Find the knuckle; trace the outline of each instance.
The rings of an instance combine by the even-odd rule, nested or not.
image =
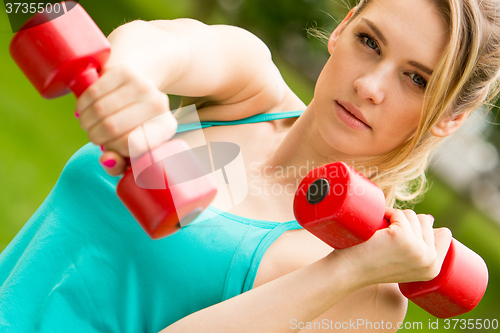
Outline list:
[[[414,244],[411,240],[406,237],[400,241],[399,248],[401,252],[411,257],[411,259],[415,260],[416,255],[418,255],[418,251],[415,250],[415,248]]]
[[[432,215],[428,214],[419,214],[419,219],[422,221],[426,221],[431,225],[433,225],[435,220],[435,219]]]
[[[119,64],[112,68],[122,77],[123,81],[127,81],[133,78],[134,76],[134,74],[130,66],[123,64]]]
[[[121,66],[121,70],[124,75],[127,79],[131,79],[135,78],[136,74],[135,71],[129,66],[124,64]]]
[[[419,219],[420,220],[424,219],[424,220],[429,218],[427,214],[417,214],[417,216]]]
[[[88,87],[86,92],[88,96],[89,96],[92,101],[94,101],[98,99],[100,93],[99,90],[98,86],[95,84],[94,84],[89,87]]]
[[[445,227],[442,228],[442,229],[446,236],[450,238],[452,237],[452,233],[450,229]]]
[[[172,135],[176,133],[178,127],[178,123],[177,121],[171,112],[168,112],[168,125],[169,125],[172,132]]]
[[[423,278],[427,281],[431,280],[438,276],[440,272],[440,267],[437,265],[432,265],[432,266],[428,268],[423,276]]]
[[[95,116],[99,117],[103,117],[105,114],[105,107],[102,101],[96,101],[92,106],[91,108]]]
[[[82,122],[80,125],[83,131],[89,133],[90,129],[91,128],[89,124]]]
[[[155,95],[151,100],[150,104],[152,108],[156,111],[160,111],[162,112],[166,110],[167,109],[167,105],[166,100],[163,96],[159,95],[161,96]]]
[[[405,209],[404,211],[405,215],[415,217],[418,215],[412,210],[410,209]]]
[[[424,261],[427,267],[431,267],[436,265],[437,259],[437,255],[436,251],[432,251],[425,257]]]
[[[130,156],[129,154],[128,147],[127,147],[125,142],[119,141],[115,141],[117,142],[112,143],[111,148],[112,146],[112,150],[118,153],[118,158],[126,157]]]
[[[103,142],[100,141],[93,131],[89,131],[87,134],[88,140],[94,144],[97,145],[101,145]]]
[[[452,238],[452,233],[450,229],[443,227],[435,229],[435,237],[437,237],[442,240],[451,240]]]
[[[137,78],[138,79],[134,80],[134,87],[139,94],[146,94],[150,91],[151,87],[151,86],[148,81],[143,79]]]
[[[82,131],[88,132],[89,126],[85,120],[80,117],[78,120],[79,126],[84,130]]]
[[[114,137],[115,136],[118,134],[118,127],[116,123],[109,117],[107,118],[105,118],[102,122],[102,126],[105,132],[110,135]]]
[[[139,156],[148,150],[146,140],[141,128],[138,128],[133,130],[125,136],[125,141],[124,146],[128,146],[128,152],[130,157],[135,157]]]
[[[128,147],[131,152],[136,152],[144,150],[146,147],[146,143],[144,139],[144,138],[134,135],[129,135],[127,142],[128,143]]]
[[[158,125],[161,129],[161,133],[162,133],[161,137],[167,137],[169,138],[173,136],[176,132],[178,125],[178,124],[175,118],[172,114],[171,112],[163,112],[166,110],[163,110],[162,114],[158,117],[157,118],[159,121]]]

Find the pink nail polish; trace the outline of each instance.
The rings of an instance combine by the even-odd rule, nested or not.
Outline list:
[[[101,163],[105,166],[109,168],[111,168],[115,166],[116,165],[116,161],[114,159],[111,159],[107,160]]]
[[[103,153],[105,150],[103,145],[100,145],[100,148]]]
[[[74,112],[76,118],[79,118],[80,116],[78,112],[78,111],[75,110],[75,114]]]

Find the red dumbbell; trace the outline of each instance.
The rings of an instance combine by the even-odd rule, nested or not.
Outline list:
[[[356,245],[369,239],[377,230],[388,227],[389,223],[385,218],[385,196],[379,187],[345,163],[337,162],[314,169],[302,180],[295,194],[293,206],[295,217],[303,227],[334,248],[340,249]],[[421,282],[400,283],[399,287],[403,295],[434,316],[440,318],[450,318],[470,311],[479,303],[485,292],[488,281],[488,273],[486,264],[480,256],[453,238],[438,277],[429,281]]]
[[[10,52],[16,63],[42,96],[46,98],[53,98],[64,95],[72,91],[78,97],[94,82],[99,78],[99,72],[110,56],[110,44],[104,35],[83,8],[74,1],[60,2],[65,13],[56,18],[44,12],[35,14],[20,30],[11,41]],[[216,186],[200,163],[190,151],[190,147],[184,141],[175,139],[160,146],[139,157],[135,161],[140,167],[140,172],[132,173],[132,168],[128,168],[117,187],[118,196],[151,238],[156,239],[166,236],[176,231],[180,226],[188,223],[210,204],[217,192]],[[181,171],[194,176],[187,180],[172,182],[172,178],[178,178]],[[165,162],[169,160],[181,160],[185,163],[182,170]],[[136,180],[141,184],[148,184],[142,187],[136,184]],[[176,159],[173,155],[182,156]]]

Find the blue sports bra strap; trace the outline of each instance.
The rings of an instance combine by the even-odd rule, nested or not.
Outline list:
[[[235,125],[253,123],[264,122],[278,119],[291,118],[300,116],[304,111],[300,110],[301,111],[292,111],[272,113],[254,115],[246,118],[232,121],[212,121],[202,122],[199,124],[195,123],[179,124],[177,129],[177,133],[203,128],[214,126],[223,125]]]

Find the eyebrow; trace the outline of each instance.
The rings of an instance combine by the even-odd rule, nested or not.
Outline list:
[[[362,19],[373,31],[377,36],[381,42],[385,45],[387,45],[388,44],[386,39],[378,27],[372,22],[365,18],[362,18]]]
[[[375,34],[380,41],[385,45],[389,45],[388,44],[387,40],[381,31],[374,23],[369,20],[365,18],[361,18],[371,29]],[[431,76],[433,72],[433,70],[426,66],[416,61],[410,60],[407,63],[411,66],[415,67],[415,68],[419,69],[429,76]]]
[[[433,70],[424,65],[421,64],[415,61],[410,60],[409,62],[408,60],[408,64],[414,67],[419,69],[425,73],[426,74],[430,76],[433,74]]]

